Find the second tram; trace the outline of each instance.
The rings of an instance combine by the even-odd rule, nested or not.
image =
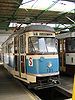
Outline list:
[[[63,33],[58,35],[57,37],[59,41],[59,54],[61,69],[61,71],[64,72],[69,75],[73,75],[75,72],[75,32],[69,32],[67,33]]]

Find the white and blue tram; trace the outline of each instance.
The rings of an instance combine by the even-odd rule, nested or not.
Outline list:
[[[3,57],[4,65],[7,69],[14,77],[23,81],[26,83],[30,84],[28,85],[34,88],[44,88],[48,87],[53,86],[59,83],[58,81],[59,71],[59,66],[58,49],[58,45],[56,37],[55,39],[55,34],[54,29],[48,26],[44,25],[31,25],[26,27],[24,28],[26,29],[21,29],[16,32],[14,32],[14,34],[9,37],[5,43],[4,42],[2,46],[3,48]]]

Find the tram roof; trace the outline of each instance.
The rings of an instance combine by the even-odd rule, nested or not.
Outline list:
[[[30,25],[26,27],[25,28],[26,33],[28,31],[47,31],[54,32],[55,31],[54,28],[51,27],[46,25]]]
[[[75,32],[66,32],[68,33],[63,33],[56,35],[56,38],[59,39],[65,39],[66,38],[75,37]]]

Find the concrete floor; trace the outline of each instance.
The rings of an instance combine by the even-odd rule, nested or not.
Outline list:
[[[65,76],[61,76],[60,79],[60,85],[57,86],[56,89],[65,95],[69,97],[72,97],[73,84],[73,79],[74,81],[73,77]]]
[[[0,65],[0,100],[40,100],[38,99],[34,96],[26,89],[25,89],[19,81],[12,77],[2,65]]]
[[[1,62],[0,64],[0,100],[40,100],[40,98],[37,98],[32,94],[25,88],[24,87],[19,81],[11,76],[3,66]],[[64,94],[69,96],[70,98],[72,96],[73,82],[73,78],[61,76],[60,79],[61,83],[62,84],[58,85],[57,90],[58,90],[64,93]],[[73,99],[69,99],[67,100],[71,100]]]

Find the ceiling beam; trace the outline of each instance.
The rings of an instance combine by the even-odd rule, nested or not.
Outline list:
[[[60,0],[58,0],[55,2],[44,10],[43,10],[36,16],[30,21],[31,24],[33,20],[37,20],[44,12],[49,11],[47,10],[51,8]]]
[[[22,0],[20,0],[16,2],[17,4],[17,6],[16,6],[14,11],[12,15],[11,14],[11,19],[9,19],[9,22],[6,29],[8,29],[8,27],[10,23],[12,20],[13,19],[14,19],[16,12],[21,4],[22,2]]]

